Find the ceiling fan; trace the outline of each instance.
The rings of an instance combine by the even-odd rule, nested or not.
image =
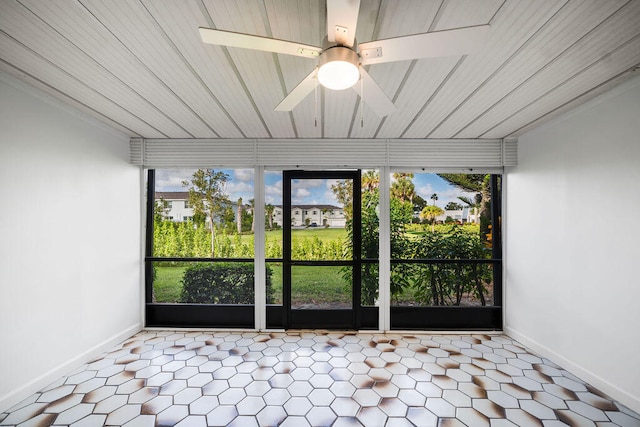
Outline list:
[[[202,41],[209,44],[250,49],[317,59],[318,65],[275,107],[275,111],[290,111],[320,84],[328,89],[339,90],[353,88],[372,109],[382,118],[395,110],[395,106],[362,66],[388,62],[424,58],[467,54],[479,49],[484,43],[488,35],[489,25],[481,25],[398,37],[367,42],[358,44],[355,39],[356,28],[359,12],[360,0],[327,0],[327,34],[322,47],[307,45],[295,42],[202,27],[199,28]],[[355,85],[360,79],[361,85]]]

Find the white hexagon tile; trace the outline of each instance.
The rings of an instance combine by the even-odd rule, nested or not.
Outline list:
[[[536,355],[505,335],[421,335],[327,332],[268,333],[143,331],[102,356],[62,378],[0,415],[0,426],[122,426],[131,427],[194,426],[390,426],[479,427],[640,426],[640,416],[553,363]]]

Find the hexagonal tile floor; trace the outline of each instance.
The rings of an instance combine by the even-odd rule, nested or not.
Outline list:
[[[143,331],[101,357],[85,365],[0,415],[0,425],[37,426],[240,426],[463,426],[471,427],[505,426],[640,426],[640,416],[614,401],[560,367],[533,353],[505,335],[408,335],[326,332],[271,333]]]

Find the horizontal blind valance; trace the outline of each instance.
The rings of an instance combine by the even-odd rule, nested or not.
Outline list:
[[[490,168],[503,166],[502,157],[502,140],[416,140],[401,139],[399,140],[390,140],[389,145],[394,148],[389,150],[389,166],[395,167],[404,166],[413,166],[420,167],[425,165],[442,168],[450,167],[455,168],[461,167]]]
[[[283,166],[290,165],[313,166],[342,167],[351,167],[356,168],[364,166],[383,165],[387,154],[387,145],[385,140],[345,139],[319,139],[275,140],[258,140],[257,145],[257,164],[267,166]]]
[[[151,168],[168,167],[249,167],[254,166],[277,167],[295,167],[360,168],[385,166],[396,167],[447,168],[466,168],[493,169],[517,165],[517,140],[482,139],[478,140],[437,139],[150,139],[132,138],[130,144],[131,163]]]
[[[250,166],[255,164],[255,140],[247,139],[224,140],[220,139],[159,139],[155,140],[145,139],[132,139],[131,156],[138,155],[136,164],[151,168],[166,167],[197,167],[220,166]],[[141,149],[136,146],[142,144]]]

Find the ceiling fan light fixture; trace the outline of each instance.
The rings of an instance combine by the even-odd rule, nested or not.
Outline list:
[[[360,72],[358,66],[359,61],[356,52],[346,47],[334,47],[323,52],[320,56],[317,77],[320,84],[328,89],[337,90],[343,90],[352,87],[360,78]]]

